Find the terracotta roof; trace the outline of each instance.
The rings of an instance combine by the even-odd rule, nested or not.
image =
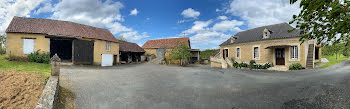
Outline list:
[[[119,51],[128,52],[145,52],[145,50],[135,43],[128,42],[119,40]]]
[[[119,42],[118,41],[111,32],[110,32],[106,29],[99,28],[81,24],[76,23],[68,21],[64,21],[47,19],[29,18],[17,17],[15,16],[12,20],[7,29],[6,30],[7,33],[30,33],[39,34],[56,35],[61,36],[59,35],[66,36],[70,36],[86,38],[90,38],[104,40],[115,42]]]
[[[149,40],[141,47],[144,48],[173,48],[183,43],[184,44],[188,45],[189,48],[191,48],[190,44],[190,40],[187,36],[187,38],[175,38],[163,39],[153,40]]]

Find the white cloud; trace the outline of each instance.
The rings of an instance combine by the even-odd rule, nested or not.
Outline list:
[[[121,34],[121,36],[122,36],[128,40],[137,41],[142,39],[147,38],[149,37],[146,32],[141,33],[143,34],[138,34],[138,32],[134,31],[130,31],[132,32],[126,32]]]
[[[267,25],[285,22],[290,22],[288,21],[292,20],[292,16],[293,14],[297,14],[300,12],[299,3],[298,3],[291,5],[289,4],[289,0],[248,0],[250,1],[244,0],[234,0],[230,3],[230,7],[225,12],[230,13],[234,16],[238,16],[240,17],[248,23],[248,27],[250,28]]]
[[[201,13],[191,8],[189,8],[185,10],[180,14],[184,16],[182,17],[189,18],[197,18],[200,14]]]
[[[223,10],[217,9],[214,11],[219,12]]]
[[[139,34],[137,31],[132,29],[125,26],[120,23],[124,21],[124,19],[120,12],[120,11],[124,6],[123,4],[119,2],[115,2],[111,0],[102,1],[98,0],[63,0],[61,1],[55,5],[51,18],[55,19],[71,21],[83,24],[99,27],[103,28],[105,27],[109,29],[113,34],[118,34],[125,37],[128,40],[138,40],[143,38],[148,37],[147,33],[143,33]],[[132,11],[131,14],[135,14],[135,16],[138,12],[135,8],[136,12],[136,13]],[[75,4],[80,4],[78,5],[73,5]]]
[[[180,34],[178,35],[181,36],[185,33],[186,35],[190,35],[193,37],[190,37],[193,48],[207,49],[208,48],[217,48],[219,44],[220,44],[232,35],[231,33],[237,32],[242,30],[238,27],[244,24],[243,23],[242,21],[232,20],[231,21],[227,20],[222,21],[217,23],[212,26],[210,25],[214,22],[211,20],[207,20],[209,21],[196,21],[192,24],[194,24],[191,28],[184,31]],[[229,31],[229,33],[225,33]]]
[[[184,33],[189,35],[197,32],[208,30],[210,28],[205,28],[208,27],[212,22],[212,20],[207,20],[209,21],[196,21],[194,22],[194,26],[193,26],[189,29],[182,32],[181,34],[185,34]]]
[[[44,0],[1,0],[0,3],[0,34],[5,32],[6,29],[11,21],[14,15],[15,16],[26,17],[30,17],[30,13]]]
[[[138,10],[136,8],[132,10],[131,10],[129,15],[134,15],[135,17],[138,13]]]
[[[229,21],[230,20],[224,20],[226,21],[222,21],[220,22],[215,24],[212,28],[214,31],[220,31],[225,32],[229,30],[232,31],[241,31],[241,29],[236,26],[240,26],[244,24],[243,23],[242,21],[233,20]]]
[[[226,16],[220,16],[216,19],[223,20],[225,20],[229,18]]]
[[[44,6],[39,8],[39,9],[34,12],[34,14],[39,15],[37,14],[43,13],[52,12],[53,11],[53,7],[51,3],[49,2],[51,1],[44,1],[46,2],[42,3]]]

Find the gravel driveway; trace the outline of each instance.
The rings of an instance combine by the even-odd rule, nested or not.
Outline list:
[[[66,87],[73,91],[76,95],[76,108],[81,109],[85,109],[89,108],[94,109],[100,108],[107,109],[111,108],[120,109],[218,109],[225,109],[240,108],[244,109],[251,108],[265,108],[269,109],[276,108],[337,108],[350,108],[350,61],[346,61],[337,65],[324,69],[309,70],[285,72],[263,71],[255,71],[232,69],[218,69],[203,67],[182,67],[158,65],[147,64],[129,65],[124,65],[113,67],[106,67],[106,68],[86,66],[64,66],[61,70],[61,82],[71,83],[73,87]]]

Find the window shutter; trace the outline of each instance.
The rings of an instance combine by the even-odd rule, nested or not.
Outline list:
[[[34,52],[34,39],[23,39],[23,53],[25,54],[29,54],[33,52]]]

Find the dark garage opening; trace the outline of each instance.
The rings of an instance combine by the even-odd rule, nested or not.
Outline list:
[[[51,58],[54,54],[58,53],[57,54],[61,59],[63,61],[68,61],[72,62],[72,45],[73,39],[69,38],[50,38],[50,54]]]

